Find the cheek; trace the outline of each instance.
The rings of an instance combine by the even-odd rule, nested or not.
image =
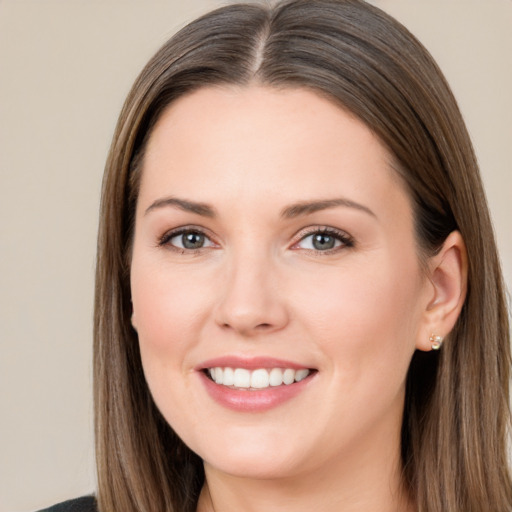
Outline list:
[[[168,422],[174,426],[185,420],[182,413],[176,417],[176,411],[186,411],[190,406],[191,397],[188,378],[194,364],[189,356],[199,342],[205,308],[205,294],[201,292],[200,278],[194,278],[194,274],[178,271],[170,272],[162,264],[149,266],[134,259],[131,272],[132,299],[143,369],[149,389],[158,407]],[[192,420],[187,417],[186,422]]]
[[[132,297],[135,319],[141,343],[141,350],[150,350],[158,352],[171,352],[177,355],[190,343],[190,336],[199,326],[207,310],[207,294],[204,286],[204,277],[193,272],[177,271],[170,272],[164,265],[159,265],[149,269],[135,261],[132,265],[131,279],[132,285]]]
[[[303,300],[307,300],[308,308],[298,315],[309,320],[304,325],[310,337],[316,340],[328,373],[334,377],[328,384],[339,401],[339,406],[327,412],[333,419],[333,424],[352,432],[354,418],[358,418],[357,428],[361,433],[387,415],[401,413],[405,388],[405,379],[415,347],[415,337],[418,320],[418,289],[416,266],[407,264],[403,260],[401,265],[395,265],[392,259],[386,265],[362,267],[334,275],[321,287],[310,287],[309,293],[303,295]],[[333,433],[333,444],[337,434]]]
[[[420,317],[419,298],[421,287],[416,257],[396,259],[391,256],[368,264],[363,261],[333,271],[327,268],[323,274],[317,274],[295,292],[296,316],[312,338],[318,340],[322,350],[330,352],[332,364],[343,368],[342,374],[349,379],[358,378],[369,364],[387,371],[385,367],[392,362],[407,368],[414,349],[416,334]]]

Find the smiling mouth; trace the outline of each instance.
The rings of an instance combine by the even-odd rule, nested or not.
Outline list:
[[[262,368],[251,370],[244,368],[218,367],[215,367],[204,370],[207,376],[217,384],[234,389],[249,390],[260,390],[273,387],[286,386],[302,381],[312,374],[314,370],[308,369],[276,368],[268,369]]]

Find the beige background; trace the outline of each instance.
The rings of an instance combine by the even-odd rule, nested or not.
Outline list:
[[[0,0],[0,246],[2,262],[0,269],[0,512],[27,512],[94,489],[91,382],[91,337],[94,255],[100,180],[108,146],[120,106],[136,74],[159,45],[188,19],[225,2],[202,0]],[[512,0],[373,0],[407,25],[434,54],[452,85],[465,116],[478,153],[495,224],[509,289],[512,281]]]

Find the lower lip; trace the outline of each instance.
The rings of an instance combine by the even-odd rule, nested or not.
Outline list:
[[[208,393],[216,402],[225,407],[240,412],[263,412],[279,406],[304,391],[309,384],[314,374],[310,374],[307,378],[289,385],[283,385],[256,390],[243,390],[229,387],[217,384],[213,381],[203,372],[198,373]]]

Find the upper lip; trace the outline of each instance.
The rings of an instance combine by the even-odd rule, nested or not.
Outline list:
[[[196,370],[200,371],[211,368],[219,367],[242,368],[250,370],[253,370],[261,368],[288,368],[297,370],[302,369],[313,369],[306,365],[295,362],[271,357],[262,356],[252,357],[228,356],[220,356],[203,362],[196,366]]]

